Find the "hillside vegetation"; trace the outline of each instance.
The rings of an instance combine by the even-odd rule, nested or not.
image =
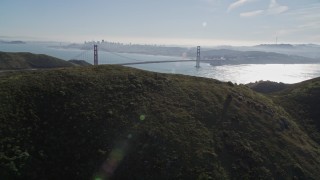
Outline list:
[[[313,139],[320,145],[320,78],[315,79],[309,80],[301,83],[295,84],[284,90],[277,93],[272,94],[272,97],[289,112],[295,117],[299,125],[303,127],[306,132],[308,132],[309,136]]]
[[[310,137],[311,131],[302,126],[296,113],[287,109],[288,106],[309,105],[301,115],[315,119],[320,116],[312,103],[319,103],[319,90],[312,90],[316,85],[308,88],[305,92],[303,83],[294,96],[290,96],[290,103],[285,104],[286,95],[280,93],[269,98],[253,91],[244,85],[236,85],[215,80],[188,76],[163,74],[110,65],[82,67],[54,70],[41,70],[34,72],[21,72],[11,73],[0,77],[0,153],[0,179],[274,179],[317,179],[320,175],[320,148],[317,135]],[[309,96],[310,92],[318,99],[314,101]],[[320,79],[315,79],[313,84],[319,84]],[[299,95],[302,91],[305,95]],[[304,101],[304,97],[310,98]]]
[[[246,86],[247,86],[253,90],[257,92],[263,93],[267,94],[281,91],[289,87],[290,85],[291,84],[286,84],[279,82],[281,83],[270,81],[256,81],[258,82],[250,83],[246,84]]]
[[[308,133],[310,137],[320,144],[320,89],[320,78],[316,78],[314,79],[292,85],[288,84],[274,82],[268,81],[261,81],[247,84],[248,87],[257,92],[268,94],[270,98],[271,98],[280,105],[282,106],[295,117],[296,121]]]
[[[53,57],[46,55],[40,54],[24,53],[25,52],[18,53],[0,52],[0,70],[14,70],[27,69],[48,68],[52,68],[71,67],[76,65],[72,63],[67,61],[66,61]]]

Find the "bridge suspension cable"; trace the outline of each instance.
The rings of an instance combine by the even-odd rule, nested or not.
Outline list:
[[[87,49],[89,50],[84,50],[79,53],[76,55],[71,57],[70,59],[77,60],[87,60],[88,62],[89,58],[89,54],[91,54],[91,49]]]
[[[123,55],[121,55],[118,53],[113,52],[109,52],[109,53],[114,55],[120,57],[131,60],[138,62],[142,61],[135,58],[128,57]]]

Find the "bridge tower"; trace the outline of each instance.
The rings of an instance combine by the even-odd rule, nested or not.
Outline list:
[[[200,46],[197,46],[197,53],[196,64],[196,68],[200,68]]]
[[[98,65],[98,46],[96,45],[94,45],[94,65]]]

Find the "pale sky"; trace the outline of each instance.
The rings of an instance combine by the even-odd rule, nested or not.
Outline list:
[[[242,45],[266,43],[275,43],[278,36],[278,43],[311,43],[320,44],[320,0],[0,0],[0,39],[9,39],[79,42],[98,40],[139,43],[158,44],[205,45]]]

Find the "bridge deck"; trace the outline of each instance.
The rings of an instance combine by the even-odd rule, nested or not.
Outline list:
[[[179,62],[193,62],[197,60],[162,60],[160,61],[144,61],[138,62],[124,63],[120,63],[116,65],[130,65],[145,64],[160,63],[164,63]]]

